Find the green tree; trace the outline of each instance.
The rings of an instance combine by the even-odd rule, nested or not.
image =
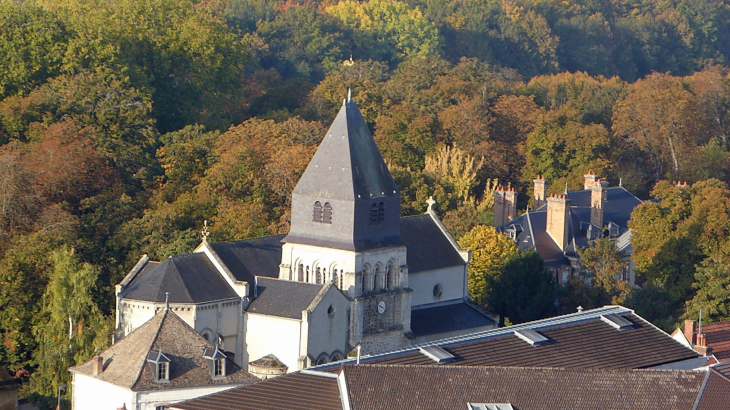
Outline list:
[[[50,261],[52,265],[48,284],[43,295],[42,309],[33,332],[39,344],[34,356],[38,366],[31,379],[34,391],[42,395],[55,395],[60,382],[70,381],[69,367],[87,360],[96,349],[105,349],[110,341],[112,328],[111,321],[103,316],[93,300],[93,293],[98,269],[87,263],[81,262],[75,254],[73,248],[63,247],[51,253]]]
[[[701,309],[703,317],[710,323],[718,321],[730,320],[730,266],[728,263],[730,260],[727,255],[717,255],[708,257],[700,263],[695,272],[695,285],[697,292],[693,299],[687,302],[687,308],[685,316],[689,318],[698,317]]]
[[[490,278],[492,282],[492,291],[489,297],[488,305],[494,312],[500,314],[504,320],[509,319],[513,324],[541,319],[551,316],[556,309],[555,304],[555,291],[552,275],[544,268],[543,261],[536,252],[519,252],[511,255],[502,261],[498,276]]]
[[[627,263],[626,255],[616,247],[615,243],[608,238],[599,238],[586,248],[579,249],[580,263],[587,275],[591,278],[594,285],[599,287],[604,290],[613,304],[622,304],[630,289],[628,281],[621,279],[621,274],[627,267]]]
[[[512,256],[518,254],[519,251],[513,241],[497,231],[492,226],[478,225],[461,237],[458,243],[461,247],[472,250],[468,276],[468,287],[470,295],[473,301],[481,306],[491,309],[498,307],[491,305],[497,299],[491,299],[496,291],[494,287],[499,276],[505,272],[502,268]],[[518,319],[509,316],[511,321]],[[518,264],[522,262],[514,262]]]

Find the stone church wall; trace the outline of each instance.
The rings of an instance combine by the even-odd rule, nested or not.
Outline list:
[[[368,354],[374,354],[387,352],[402,349],[410,343],[401,330],[393,330],[393,331],[378,333],[379,334],[364,335],[361,347],[361,353],[365,355]]]

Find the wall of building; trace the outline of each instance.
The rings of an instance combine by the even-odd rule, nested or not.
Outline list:
[[[116,410],[126,404],[126,410],[142,410],[137,407],[136,398],[136,394],[130,390],[102,381],[90,376],[74,373],[72,385],[72,402],[73,410]]]
[[[18,389],[14,388],[12,389],[0,390],[0,410],[16,410],[18,407]]]
[[[361,344],[361,354],[365,355],[370,354],[374,354],[388,352],[401,349],[409,345],[409,341],[400,330],[392,330],[394,331],[383,332],[375,334],[364,335]]]
[[[413,308],[418,306],[463,299],[466,295],[465,281],[465,265],[451,267],[428,271],[424,271],[413,274],[409,277],[410,287],[413,291],[411,295],[411,303]],[[434,297],[434,288],[437,284],[441,284],[441,297]]]
[[[246,316],[246,349],[249,360],[254,361],[269,354],[273,354],[288,367],[290,372],[299,370],[299,351],[301,340],[301,320],[289,319],[257,314],[248,312]]]
[[[307,353],[315,360],[324,353],[331,359],[333,352],[338,352],[343,355],[343,359],[347,354],[347,342],[349,301],[336,288],[330,288],[315,308],[308,316],[309,329],[308,336]],[[332,313],[328,313],[331,305]]]
[[[220,385],[193,387],[181,389],[170,389],[141,392],[139,394],[138,403],[138,410],[155,410],[156,406],[169,405],[175,403],[234,388],[242,384],[229,384],[227,385]]]

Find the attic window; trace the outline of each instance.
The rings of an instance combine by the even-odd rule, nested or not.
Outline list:
[[[587,231],[587,237],[590,241],[591,240],[598,238],[600,235],[600,229],[591,224],[588,228]]]
[[[169,358],[164,355],[161,351],[156,351],[152,350],[148,354],[147,360],[151,370],[156,382],[160,383],[169,382],[169,366],[170,362]]]
[[[608,225],[609,230],[609,234],[611,238],[614,238],[619,236],[619,226],[616,224],[612,222],[611,221]]]
[[[606,315],[601,315],[601,320],[606,323],[610,325],[620,331],[633,329],[634,324],[623,317],[617,314],[610,314]]]
[[[205,349],[203,356],[208,366],[210,374],[213,379],[221,378],[226,376],[226,372],[225,363],[226,356],[216,347],[215,349]]]
[[[419,351],[424,355],[436,362],[436,363],[441,364],[450,363],[455,361],[456,357],[442,348],[434,345],[435,346],[419,347]]]
[[[549,339],[543,336],[534,330],[529,328],[521,329],[514,330],[514,334],[521,339],[534,346],[539,346],[544,345],[549,343]]]
[[[468,409],[471,410],[514,410],[513,406],[509,403],[468,403]]]
[[[324,205],[323,210],[323,215],[322,222],[326,224],[332,224],[332,207],[330,203],[328,202],[327,201]]]

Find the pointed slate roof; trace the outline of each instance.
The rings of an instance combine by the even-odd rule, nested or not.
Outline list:
[[[350,101],[344,103],[292,194],[291,229],[283,242],[354,251],[361,251],[374,248],[398,246],[404,245],[399,228],[400,206],[400,193],[355,102]]]
[[[294,193],[329,199],[353,200],[360,198],[377,198],[394,196],[398,192],[395,183],[367,126],[355,102],[344,103],[307,168],[295,188]]]
[[[197,386],[228,384],[242,384],[258,381],[256,377],[243,370],[230,359],[226,359],[226,377],[221,379],[213,379],[203,356],[205,349],[215,349],[212,345],[187,324],[176,314],[169,310],[163,310],[157,315],[101,354],[103,358],[103,372],[97,376],[93,376],[93,359],[83,364],[70,368],[69,371],[92,377],[134,391],[173,389]],[[169,383],[156,383],[146,359],[151,351],[161,352],[170,359]]]
[[[236,293],[229,285],[204,253],[189,254],[173,256],[160,263],[148,262],[123,290],[122,297],[128,299],[155,302],[165,302],[165,293],[169,292],[169,303],[198,303],[238,297]]]

